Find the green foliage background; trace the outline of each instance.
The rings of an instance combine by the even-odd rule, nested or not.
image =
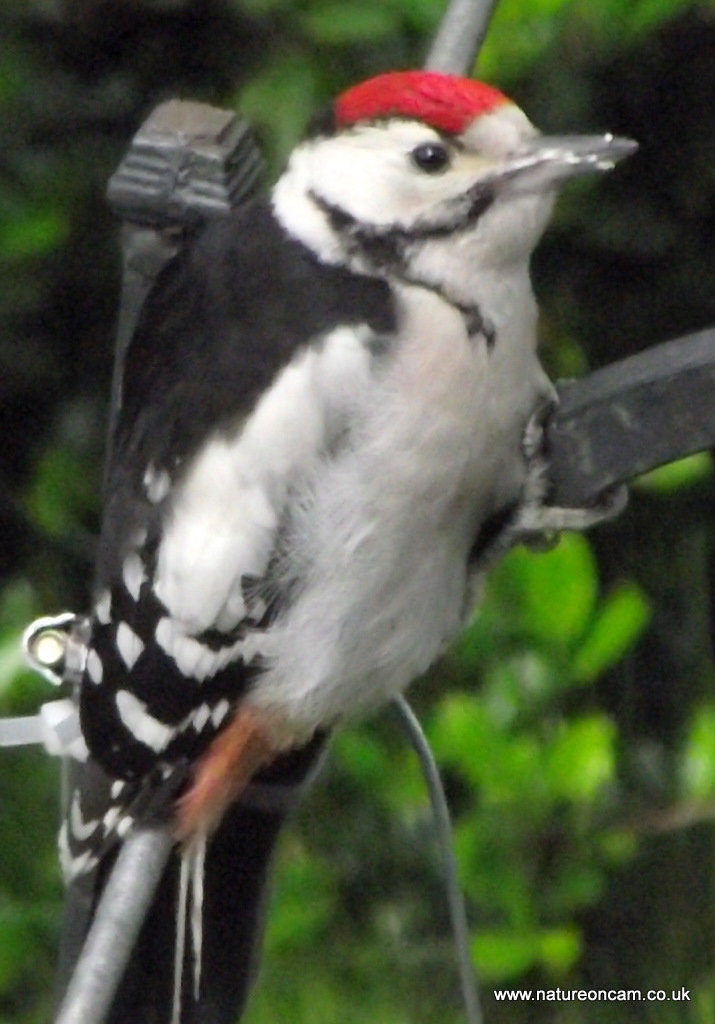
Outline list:
[[[635,485],[628,513],[590,539],[568,537],[546,555],[515,551],[495,572],[470,628],[413,694],[444,770],[455,818],[455,839],[470,912],[473,957],[482,978],[488,1022],[715,1022],[715,763],[713,473],[710,455],[700,455],[652,474]],[[317,105],[350,82],[387,68],[419,65],[444,7],[442,0],[5,0],[0,8],[0,571],[0,714],[29,713],[49,694],[19,663],[17,633],[36,614],[87,606],[120,269],[117,231],[104,202],[104,185],[134,130],[157,101],[175,94],[238,107],[254,123],[274,173]],[[670,0],[501,0],[477,69],[512,95],[545,131],[612,130],[640,139],[641,152],[606,180],[571,185],[534,262],[546,361],[555,375],[574,375],[650,344],[713,323],[715,20],[712,4]],[[268,925],[265,960],[247,1023],[459,1022],[456,975],[423,787],[412,755],[388,715],[337,737],[328,766],[280,847]],[[57,766],[37,752],[0,752],[0,1023],[32,1024],[49,1018],[61,894],[53,844],[58,802]],[[688,1002],[504,1004],[490,994],[494,987],[690,989]]]

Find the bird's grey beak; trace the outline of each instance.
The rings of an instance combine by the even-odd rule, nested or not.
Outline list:
[[[626,138],[606,134],[602,136],[538,136],[528,142],[501,167],[495,176],[499,192],[503,194],[514,194],[539,191],[554,187],[565,180],[579,175],[612,170],[618,161],[634,153],[639,146],[636,142]]]

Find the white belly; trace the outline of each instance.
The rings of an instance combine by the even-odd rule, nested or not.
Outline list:
[[[407,287],[399,294],[404,307],[396,354],[387,354],[359,404],[350,446],[322,464],[297,497],[292,523],[290,576],[298,581],[297,596],[266,637],[270,666],[257,682],[250,701],[288,720],[295,731],[310,734],[318,726],[364,713],[404,688],[416,676],[424,672],[461,625],[464,613],[467,557],[481,523],[490,513],[518,496],[524,470],[519,447],[525,421],[548,384],[534,353],[532,309],[525,322],[500,336],[491,352],[482,337],[469,339],[461,315],[430,291]]]

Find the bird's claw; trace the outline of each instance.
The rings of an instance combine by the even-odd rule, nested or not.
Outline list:
[[[560,534],[565,531],[585,531],[619,516],[627,504],[628,492],[625,484],[603,492],[595,502],[583,507],[563,507],[549,504],[549,463],[545,442],[545,423],[558,402],[550,397],[540,404],[528,420],[522,439],[522,453],[526,463],[526,473],[519,501],[507,523],[489,546],[480,562],[490,564],[513,547],[522,544],[534,550],[547,550],[557,542]]]
[[[627,504],[628,492],[625,485],[620,485],[614,489],[604,492],[595,503],[582,507],[562,507],[530,502],[520,505],[510,525],[515,534],[514,543],[525,543],[531,547],[541,548],[545,545],[549,546],[555,542],[559,533],[566,531],[584,531],[607,522],[621,514]]]
[[[522,543],[537,549],[552,546],[562,531],[584,531],[613,519],[621,513],[627,504],[628,494],[627,488],[623,485],[602,493],[592,504],[579,507],[564,507],[548,504],[549,482],[549,463],[545,442],[545,422],[557,404],[556,399],[550,399],[538,407],[528,421],[522,439],[522,450],[527,466],[527,471],[520,502],[509,526],[513,533],[513,544]]]

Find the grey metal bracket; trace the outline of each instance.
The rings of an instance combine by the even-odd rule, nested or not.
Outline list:
[[[111,206],[125,221],[161,228],[182,227],[198,217],[222,214],[237,206],[255,191],[263,172],[262,160],[246,124],[233,112],[192,101],[170,100],[156,108],[139,129],[125,157],[109,181],[108,196]]]
[[[715,327],[650,348],[579,379],[558,385],[560,403],[546,425],[551,492],[550,500],[559,505],[580,506],[595,500],[602,492],[662,464],[715,445]]]
[[[246,123],[233,112],[192,101],[169,100],[156,108],[136,133],[127,152],[108,184],[107,194],[110,205],[122,222],[123,276],[111,392],[107,448],[109,452],[121,406],[123,369],[127,347],[131,342],[144,301],[161,270],[179,250],[188,232],[206,218],[225,215],[250,197],[258,189],[264,172],[263,162]]]

